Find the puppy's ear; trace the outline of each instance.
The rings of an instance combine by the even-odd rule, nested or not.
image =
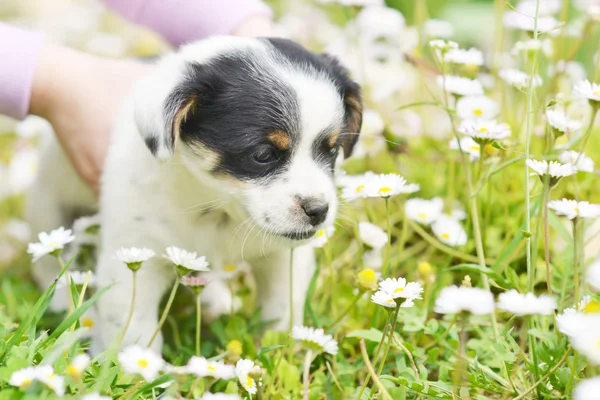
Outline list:
[[[363,107],[360,86],[350,78],[348,70],[342,66],[337,58],[328,54],[320,54],[327,64],[330,71],[335,78],[338,89],[342,94],[344,102],[346,131],[342,138],[342,146],[344,153],[344,158],[348,158],[351,154],[356,143],[361,129]]]
[[[180,133],[180,127],[188,115],[198,104],[197,97],[190,93],[183,93],[178,87],[185,78],[186,65],[174,56],[167,56],[149,73],[136,83],[134,91],[134,117],[137,128],[147,146],[154,156],[162,160],[167,160],[172,156]]]

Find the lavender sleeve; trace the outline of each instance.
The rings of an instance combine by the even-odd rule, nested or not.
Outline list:
[[[38,57],[43,41],[43,34],[26,30],[0,23],[0,114],[4,114],[14,118],[21,119],[28,114],[32,86]]]
[[[272,16],[271,10],[266,4],[259,0],[103,0],[119,13],[132,22],[150,28],[160,34],[173,45],[177,45],[212,35],[229,34],[247,18],[261,15]]]

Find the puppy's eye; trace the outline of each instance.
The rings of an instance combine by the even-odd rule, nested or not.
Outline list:
[[[269,164],[275,162],[279,160],[279,154],[275,148],[271,147],[268,147],[261,149],[252,155],[254,161],[259,164]]]
[[[330,152],[331,155],[333,155],[337,154],[338,150],[338,147],[336,146],[332,148],[331,148],[329,152]]]

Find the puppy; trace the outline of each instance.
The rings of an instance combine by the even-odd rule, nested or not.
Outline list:
[[[333,172],[338,153],[349,157],[361,126],[362,110],[359,88],[333,57],[311,53],[299,45],[285,39],[216,37],[184,46],[176,53],[164,57],[150,73],[137,81],[133,94],[125,103],[116,124],[103,175],[100,203],[101,233],[97,278],[99,286],[117,283],[98,302],[99,328],[94,344],[97,351],[106,348],[122,331],[131,299],[132,273],[113,256],[118,248],[134,246],[152,248],[157,254],[138,271],[138,289],[133,318],[123,344],[140,343],[145,345],[157,326],[159,301],[174,279],[173,267],[161,256],[167,246],[174,245],[206,256],[214,270],[246,260],[251,264],[258,287],[258,300],[264,320],[276,320],[275,329],[285,329],[289,323],[289,247],[301,245],[319,229],[332,224],[336,214],[337,203]],[[56,144],[52,142],[43,153],[41,173],[30,197],[29,212],[35,231],[42,231],[69,224],[78,213],[95,211],[93,196],[77,177]],[[311,248],[299,246],[294,252],[293,301],[294,323],[300,322],[308,283],[314,271],[314,256]],[[217,280],[210,283],[203,294],[206,301],[229,311],[231,298],[224,283]],[[36,265],[34,273],[40,284],[47,285],[56,277],[57,270],[51,259]],[[153,342],[153,350],[160,351],[162,338]]]

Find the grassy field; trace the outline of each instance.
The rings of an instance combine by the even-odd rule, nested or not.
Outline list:
[[[78,399],[95,392],[115,399],[210,398],[206,392],[223,392],[251,399],[597,399],[600,352],[600,304],[598,271],[600,212],[595,206],[549,203],[563,198],[599,204],[598,170],[589,164],[598,161],[599,127],[593,123],[600,105],[600,86],[581,86],[581,80],[600,82],[600,62],[597,54],[600,10],[583,12],[575,1],[541,2],[536,16],[536,1],[526,1],[514,11],[502,1],[474,5],[478,13],[453,22],[461,28],[480,17],[493,22],[489,37],[459,34],[460,48],[478,47],[483,51],[481,64],[477,54],[455,51],[449,25],[430,20],[425,2],[416,1],[404,26],[397,12],[336,4],[308,4],[294,8],[275,1],[282,32],[316,50],[337,54],[363,86],[366,112],[357,156],[345,161],[340,182],[342,204],[333,235],[317,250],[318,264],[305,307],[304,326],[324,329],[340,348],[329,353],[321,345],[292,338],[292,332],[274,332],[261,322],[251,275],[243,271],[231,275],[230,284],[242,305],[240,310],[202,325],[201,356],[233,365],[248,358],[261,368],[217,379],[192,368],[182,370],[164,366],[148,380],[120,360],[114,348],[79,368],[73,360],[87,349],[94,319],[93,305],[104,289],[73,287],[76,308],[60,314],[47,311],[51,291],[42,293],[32,282],[29,272],[31,262],[15,219],[23,218],[24,189],[13,183],[29,179],[30,160],[10,169],[18,155],[35,149],[39,138],[22,134],[28,128],[3,121],[0,150],[2,184],[0,248],[0,399]],[[183,367],[196,352],[196,297],[187,287],[180,287],[163,329],[166,339],[162,356],[169,364]],[[414,298],[414,306],[402,308],[393,296],[409,288],[396,281],[393,291],[377,284],[390,276],[421,284],[422,293]],[[421,187],[417,192],[390,195],[388,184],[363,175],[367,170],[379,174],[398,174]],[[131,36],[127,55],[161,51],[164,46],[151,36]],[[15,383],[15,372],[36,365],[52,366],[54,373]],[[539,175],[527,159],[564,162],[561,167]],[[383,307],[370,299],[379,289],[393,307]],[[371,222],[379,228],[361,229],[359,222]],[[587,156],[563,154],[569,150],[586,152]]]

